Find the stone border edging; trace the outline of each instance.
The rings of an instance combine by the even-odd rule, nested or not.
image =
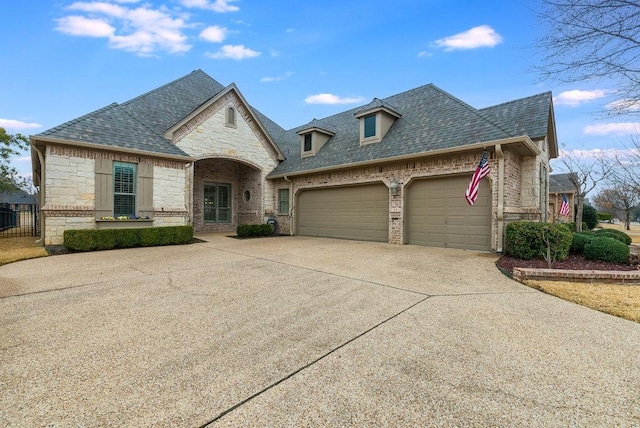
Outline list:
[[[632,271],[612,271],[590,270],[571,270],[555,269],[533,268],[521,268],[515,267],[513,270],[513,279],[522,282],[525,280],[540,280],[563,281],[586,282],[591,283],[596,282],[626,284],[636,284],[640,285],[640,270]]]

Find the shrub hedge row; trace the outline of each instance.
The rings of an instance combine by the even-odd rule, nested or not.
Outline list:
[[[553,260],[563,260],[568,256],[570,247],[572,243],[572,233],[565,224],[557,223],[546,223],[526,221],[518,221],[507,224],[506,232],[506,245],[505,252],[507,255],[527,260],[535,258],[542,258],[547,253],[547,244],[544,239],[550,242]]]
[[[268,224],[246,224],[237,226],[236,232],[238,237],[251,237],[270,236],[274,234],[274,230],[272,226]]]
[[[153,227],[122,229],[92,229],[70,230],[64,231],[64,246],[71,251],[91,251],[121,248],[142,247],[181,244],[185,244],[191,242],[193,238],[193,226],[169,226],[167,227]]]

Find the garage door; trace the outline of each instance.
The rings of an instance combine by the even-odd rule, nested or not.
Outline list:
[[[381,184],[308,190],[301,191],[297,197],[296,206],[296,229],[298,235],[327,237],[373,241],[388,242],[388,217],[389,191],[385,184]]]
[[[491,193],[488,180],[484,179],[480,182],[479,195],[473,207],[468,205],[464,196],[465,191],[472,176],[427,179],[411,182],[406,191],[406,236],[409,244],[490,251],[491,215]]]

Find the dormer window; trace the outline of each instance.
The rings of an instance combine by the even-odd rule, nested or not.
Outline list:
[[[375,137],[376,133],[376,116],[377,115],[373,114],[364,117],[364,138],[366,138]]]
[[[395,120],[402,116],[396,109],[387,103],[376,98],[372,102],[362,108],[353,115],[360,121],[360,145],[381,142],[382,140],[393,124]]]
[[[230,106],[226,108],[225,121],[225,125],[231,127],[236,127],[236,114],[234,106]]]
[[[301,153],[301,157],[306,157],[315,156],[329,139],[335,135],[335,127],[327,123],[315,119],[311,122],[296,132],[300,135]]]
[[[306,152],[311,152],[312,150],[312,134],[310,133],[306,133],[308,134],[304,134],[304,145],[303,150],[306,154]]]

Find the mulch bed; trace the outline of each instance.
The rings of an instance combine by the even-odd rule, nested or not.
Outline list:
[[[640,266],[636,266],[599,261],[586,259],[583,255],[574,254],[570,254],[565,260],[553,262],[552,269],[582,270],[631,271],[640,269]],[[514,267],[533,268],[548,268],[547,262],[541,259],[525,260],[507,256],[502,256],[496,263],[499,268],[512,274]]]

